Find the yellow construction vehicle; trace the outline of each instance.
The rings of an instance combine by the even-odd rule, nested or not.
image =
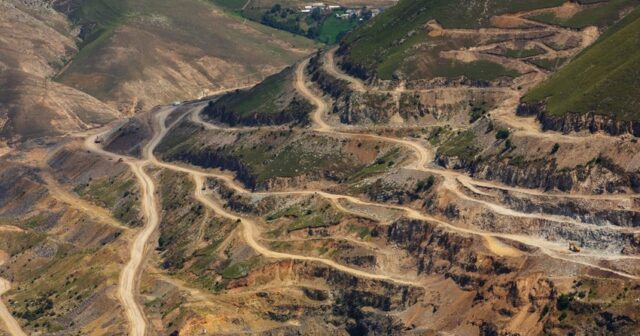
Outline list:
[[[572,242],[570,242],[569,245],[569,250],[572,252],[578,253],[582,250],[581,249],[576,243]]]

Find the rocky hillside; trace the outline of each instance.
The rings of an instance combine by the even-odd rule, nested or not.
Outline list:
[[[242,0],[11,0],[0,3],[0,135],[5,143],[0,146],[0,334],[54,335],[435,335],[510,336],[559,335],[640,335],[640,150],[634,118],[639,12],[637,0],[534,0],[403,0],[362,25],[339,44],[310,52],[311,42],[244,20],[235,14],[258,9],[280,22],[306,16],[298,6],[312,1]],[[383,4],[388,0],[338,0],[342,4]],[[151,106],[188,97],[188,101]]]

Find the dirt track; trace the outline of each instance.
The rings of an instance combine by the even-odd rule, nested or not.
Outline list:
[[[195,182],[194,195],[199,202],[212,209],[215,213],[233,220],[241,220],[244,240],[258,253],[271,258],[319,262],[336,269],[360,277],[393,282],[405,285],[420,286],[420,281],[390,275],[373,273],[345,266],[328,259],[272,251],[259,244],[259,226],[251,219],[232,214],[207,196],[202,189],[206,177],[221,179],[240,192],[248,192],[228,175],[219,173],[204,173],[197,169],[161,162],[153,154],[154,149],[164,137],[169,129],[187,115],[191,115],[192,121],[207,124],[194,114],[199,110],[197,104],[190,113],[186,113],[169,127],[165,127],[165,119],[174,109],[166,106],[153,116],[154,135],[148,145],[143,149],[143,160],[136,160],[104,151],[94,141],[96,136],[88,137],[85,143],[87,148],[97,153],[117,159],[122,159],[129,165],[139,181],[143,195],[143,208],[147,222],[141,232],[136,235],[131,251],[131,257],[122,274],[119,289],[119,294],[131,325],[130,334],[140,336],[145,335],[147,322],[143,312],[136,300],[136,291],[139,273],[144,260],[145,248],[151,235],[159,224],[159,211],[155,197],[155,183],[143,169],[149,164],[189,174]],[[304,71],[309,60],[299,63],[296,70],[295,87],[317,107],[311,117],[314,131],[340,136],[358,137],[364,139],[371,139],[395,143],[410,148],[415,154],[416,160],[407,167],[445,176],[444,186],[466,200],[480,204],[498,213],[510,216],[540,218],[557,221],[562,219],[552,216],[533,214],[524,214],[502,206],[470,197],[460,191],[457,182],[477,193],[484,194],[474,186],[492,187],[490,182],[476,182],[464,175],[440,169],[426,167],[433,158],[433,154],[424,146],[416,142],[370,134],[339,132],[322,119],[328,110],[328,105],[324,100],[309,89]],[[527,236],[486,232],[458,227],[408,207],[396,206],[366,202],[348,195],[336,195],[320,191],[294,191],[290,192],[275,192],[269,194],[307,194],[314,193],[331,200],[346,200],[355,204],[383,207],[404,211],[407,217],[436,223],[452,231],[483,237],[487,248],[498,255],[509,257],[520,257],[524,253],[504,243],[500,240],[515,241],[538,248],[540,252],[552,258],[601,270],[623,277],[638,280],[640,277],[600,266],[589,261],[589,259],[605,260],[634,259],[636,257],[617,256],[605,257],[598,255],[585,253],[579,256],[568,254],[565,249],[557,244]],[[209,127],[218,129],[217,125]],[[496,184],[495,188],[502,188]]]
[[[406,168],[428,171],[445,176],[446,181],[445,186],[466,200],[477,203],[503,215],[517,217],[534,218],[571,223],[578,225],[587,225],[582,223],[561,217],[541,214],[530,214],[518,212],[500,205],[472,198],[459,191],[455,181],[459,182],[464,186],[473,188],[472,179],[459,173],[440,169],[424,168],[431,156],[426,148],[417,143],[411,141],[357,133],[348,133],[336,131],[323,120],[323,115],[326,111],[327,107],[326,103],[306,86],[304,76],[304,67],[307,62],[302,62],[296,71],[297,78],[295,83],[300,92],[312,102],[321,102],[313,113],[312,120],[317,123],[313,129],[339,136],[348,136],[368,138],[397,143],[408,147],[415,151],[417,160]],[[596,264],[584,261],[566,252],[566,247],[556,243],[521,235],[494,233],[456,227],[451,224],[421,213],[411,208],[366,202],[352,196],[331,194],[326,192],[315,190],[306,190],[302,191],[272,192],[256,193],[260,194],[283,195],[303,195],[316,194],[331,200],[346,200],[355,204],[391,208],[405,212],[408,217],[437,223],[452,231],[481,236],[485,238],[487,248],[499,255],[510,256],[521,255],[520,251],[500,242],[500,239],[515,241],[538,248],[545,254],[552,258],[570,262],[610,272],[619,276],[636,279],[636,276],[599,266]],[[228,186],[241,193],[251,193],[235,182],[231,176],[214,173],[207,174],[199,171],[196,173],[224,180]],[[634,259],[637,257],[617,256],[608,257],[595,254],[583,253],[582,256],[602,260],[611,260]],[[157,163],[164,166],[171,166],[175,169],[192,174],[195,169],[161,163]],[[486,184],[490,182],[482,182]]]

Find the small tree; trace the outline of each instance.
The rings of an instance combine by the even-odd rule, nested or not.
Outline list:
[[[320,7],[315,7],[311,12],[311,18],[316,21],[320,21],[322,18],[322,11]]]
[[[568,294],[562,294],[558,297],[557,301],[556,306],[558,310],[564,310],[568,308],[570,303],[572,299],[572,296]]]
[[[501,129],[499,130],[498,130],[495,136],[497,140],[503,140],[508,138],[510,134],[510,132],[506,129]]]

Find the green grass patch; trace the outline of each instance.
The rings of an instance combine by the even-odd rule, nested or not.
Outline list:
[[[249,90],[227,95],[220,99],[219,103],[224,104],[233,109],[234,113],[242,117],[254,113],[258,113],[271,114],[276,113],[278,109],[276,103],[277,100],[284,90],[287,80],[290,80],[288,73],[283,72],[270,76],[258,85]]]
[[[115,218],[125,223],[134,224],[138,221],[139,211],[139,202],[135,196],[136,186],[135,180],[128,174],[124,176],[114,176],[94,179],[85,184],[78,185],[72,190],[78,195],[104,208],[110,209]]]
[[[314,108],[306,99],[300,98],[291,83],[293,79],[293,68],[289,67],[278,73],[267,78],[259,84],[248,90],[238,91],[223,96],[216,101],[209,104],[204,112],[216,120],[233,125],[240,124],[256,125],[261,124],[284,124],[289,122],[306,123],[308,119],[308,114]]]
[[[467,63],[463,62],[455,61],[450,62],[447,66],[440,67],[434,70],[434,74],[438,77],[455,77],[464,76],[472,80],[484,80],[491,81],[501,77],[516,77],[520,75],[519,71],[508,69],[501,65],[493,62],[481,60]]]
[[[533,48],[529,49],[508,49],[506,50],[504,55],[507,57],[512,58],[525,58],[539,55],[544,53],[544,50],[543,50],[539,48]]]
[[[475,136],[473,132],[469,131],[465,131],[446,141],[443,145],[438,148],[438,155],[444,155],[448,157],[456,157],[464,161],[472,161],[479,152],[479,148],[475,144]]]
[[[344,166],[344,158],[338,153],[324,153],[320,154],[301,147],[301,144],[289,144],[275,150],[274,146],[270,145],[263,144],[250,147],[238,147],[231,151],[248,164],[257,181],[259,182],[268,180],[274,177],[293,177],[312,172],[324,167],[330,167],[336,165],[336,170],[340,166]]]
[[[333,44],[339,41],[345,34],[353,29],[359,25],[357,19],[348,19],[346,20],[336,17],[336,14],[341,14],[344,12],[337,11],[327,17],[322,24],[317,40],[323,43],[328,44]]]
[[[567,58],[554,58],[550,59],[534,59],[527,61],[548,71],[554,72],[561,68],[562,66],[566,64],[569,59]]]
[[[229,10],[240,10],[247,2],[247,0],[209,0],[214,4]]]
[[[324,201],[322,202],[313,202],[305,206],[302,206],[298,204],[275,212],[267,216],[267,220],[271,221],[283,218],[285,218],[290,221],[286,228],[289,232],[302,229],[320,227],[325,227],[338,224],[342,220],[343,214],[333,207],[328,202]]]
[[[47,219],[46,215],[42,213],[40,213],[25,220],[22,225],[25,227],[32,229],[36,229],[41,223]]]
[[[235,279],[242,278],[248,275],[252,268],[256,266],[258,262],[258,258],[253,258],[246,261],[237,262],[230,265],[223,269],[220,273],[221,276],[226,279]]]
[[[368,177],[383,173],[395,165],[400,157],[400,151],[398,148],[394,148],[379,158],[375,160],[375,162],[361,169],[354,174],[349,177],[347,181],[350,182],[358,181]]]
[[[354,224],[351,223],[347,225],[347,230],[351,233],[356,233],[357,236],[362,240],[371,235],[371,231],[368,227],[364,226],[361,226]]]
[[[636,9],[623,20],[613,27],[613,31],[605,33],[596,43],[582,53],[548,80],[526,94],[522,100],[527,103],[545,101],[547,112],[556,116],[560,116],[570,113],[586,113],[591,112],[612,117],[619,120],[640,120],[640,48],[640,9]]]

